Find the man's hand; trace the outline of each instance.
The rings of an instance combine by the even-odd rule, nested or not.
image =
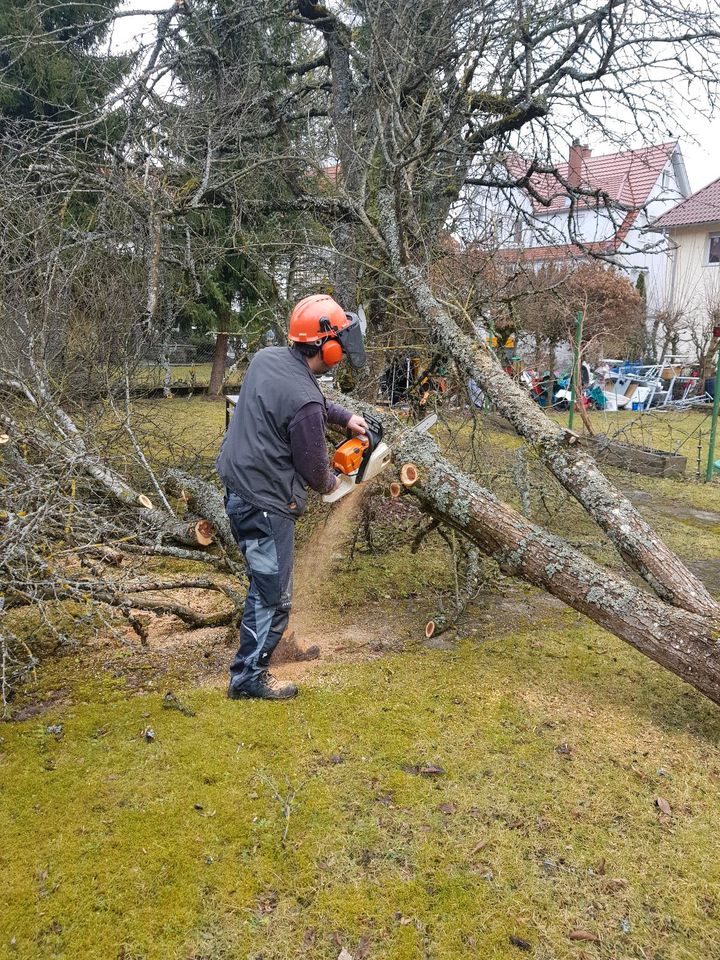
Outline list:
[[[359,435],[367,433],[368,425],[362,416],[353,413],[347,424],[347,429],[354,435]]]

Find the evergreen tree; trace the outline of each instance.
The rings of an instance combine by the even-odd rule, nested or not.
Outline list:
[[[110,57],[98,51],[99,44],[107,37],[118,0],[96,0],[90,3],[77,3],[55,0],[39,3],[32,0],[3,0],[0,9],[0,133],[8,120],[24,120],[59,123],[81,117],[103,100],[120,79],[127,59],[123,57]]]

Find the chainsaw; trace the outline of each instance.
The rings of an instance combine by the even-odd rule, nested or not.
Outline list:
[[[323,496],[323,502],[334,503],[361,485],[367,483],[379,475],[390,463],[392,458],[391,449],[383,440],[383,425],[377,418],[367,415],[365,419],[367,424],[367,430],[365,434],[346,439],[335,449],[332,461],[332,466],[340,482],[332,492]],[[432,414],[405,431],[401,437],[412,431],[426,432],[437,422],[437,414]]]

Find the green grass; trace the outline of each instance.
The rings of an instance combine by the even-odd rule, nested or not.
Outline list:
[[[212,366],[211,362],[205,363],[183,364],[171,364],[171,385],[205,387],[209,385]],[[164,382],[165,372],[163,367],[159,365],[139,367],[134,376],[134,382],[135,386],[162,387]],[[229,386],[237,385],[242,380],[242,371],[234,371],[227,379],[224,385]]]
[[[160,693],[128,697],[119,681],[76,678],[71,703],[41,718],[3,727],[0,851],[5,907],[0,917],[0,957],[163,958],[336,958],[343,945],[352,954],[366,937],[371,958],[515,957],[510,935],[528,940],[537,957],[652,957],[676,960],[714,956],[720,925],[720,840],[716,827],[720,780],[720,720],[716,708],[606,634],[567,613],[449,653],[422,652],[329,671],[291,704],[231,703],[217,690],[178,690],[196,717],[162,709]],[[446,773],[425,779],[403,768],[436,762]],[[567,938],[577,928],[597,934],[601,944],[581,944]],[[295,792],[288,825],[274,789],[284,798]],[[659,795],[671,803],[672,815],[665,818],[654,804]],[[47,671],[45,684],[57,684],[63,662]],[[60,740],[46,730],[50,723],[64,724]],[[154,743],[141,735],[150,725]]]
[[[356,960],[453,960],[468,957],[507,960],[527,955],[544,960],[712,960],[720,937],[720,711],[693,690],[574,612],[553,604],[529,587],[503,580],[500,591],[483,595],[463,627],[468,639],[448,653],[406,643],[406,653],[349,664],[330,662],[311,675],[298,699],[288,704],[229,703],[222,687],[196,688],[186,668],[192,645],[162,673],[140,669],[141,654],[100,648],[45,662],[20,704],[45,703],[43,714],[0,726],[0,958],[94,960],[336,960],[344,947]],[[452,585],[449,549],[430,539],[415,556],[409,553],[412,523],[399,548],[342,560],[321,594],[332,624],[360,619],[389,633],[434,609],[436,591]],[[149,403],[146,433],[159,460],[196,447],[201,464],[210,465],[223,424],[219,405],[179,399]],[[663,480],[655,503],[642,507],[684,557],[717,557],[717,531],[710,524],[656,509],[691,499],[694,484]],[[590,521],[566,509],[552,521],[576,536],[600,535]],[[514,452],[500,434],[485,440],[491,464]],[[168,688],[197,713],[190,718],[161,705]],[[414,769],[429,762],[443,768],[441,776],[419,777]],[[600,943],[569,939],[577,929],[596,935]],[[512,936],[532,945],[529,955],[511,942]],[[642,478],[616,473],[637,490]],[[657,797],[670,803],[671,815],[660,814]]]

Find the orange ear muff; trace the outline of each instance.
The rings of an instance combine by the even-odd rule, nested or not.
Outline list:
[[[322,344],[321,351],[321,355],[323,362],[330,366],[334,366],[342,360],[343,352],[341,344],[337,340],[329,339]]]

